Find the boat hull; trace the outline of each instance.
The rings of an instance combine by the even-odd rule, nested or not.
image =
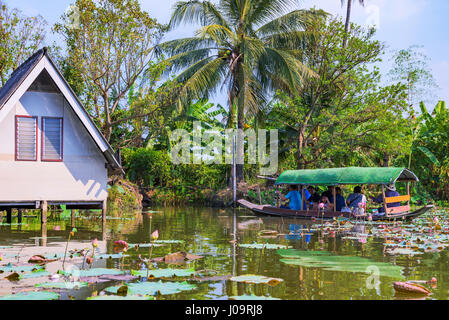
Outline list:
[[[279,208],[269,205],[257,205],[242,199],[238,201],[241,206],[250,210],[257,214],[264,215],[305,219],[331,219],[341,217],[351,219],[365,220],[369,218],[363,216],[355,217],[350,213],[342,212],[326,212],[323,214],[315,210],[294,210]],[[372,216],[372,221],[383,220],[381,221],[403,219],[411,219],[419,216],[427,212],[434,206],[428,205],[414,211],[404,212],[386,216]]]

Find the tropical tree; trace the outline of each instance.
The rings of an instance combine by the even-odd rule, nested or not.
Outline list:
[[[183,84],[180,94],[180,105],[196,99],[206,99],[219,89],[226,88],[227,92],[229,109],[228,128],[234,121],[234,114],[237,114],[237,127],[243,130],[247,113],[256,114],[260,105],[264,104],[272,90],[280,88],[288,92],[294,91],[300,86],[303,78],[315,75],[301,61],[301,53],[311,35],[303,30],[317,17],[323,16],[325,12],[312,10],[296,10],[289,12],[296,1],[290,0],[220,0],[217,5],[209,1],[193,1],[176,2],[168,28],[172,29],[183,23],[199,23],[201,26],[194,37],[172,40],[159,45],[160,52],[168,56],[167,62],[171,64],[170,72],[179,72],[175,80]],[[243,179],[243,164],[238,164],[236,173],[238,182]],[[243,156],[243,144],[239,146],[239,154]]]
[[[4,85],[8,78],[11,72],[15,69],[26,59],[40,47],[44,43],[46,22],[40,15],[32,17],[26,17],[17,9],[10,9],[0,0],[0,87]]]
[[[352,4],[355,0],[341,0],[342,7],[345,3],[345,1],[346,1],[347,5],[347,9],[345,27],[345,29],[346,35],[349,31],[351,14],[352,10]],[[343,43],[343,47],[346,48],[347,42],[347,37],[344,37]],[[358,0],[359,4],[363,6],[364,6],[365,2],[365,0]]]
[[[77,82],[82,81],[81,96],[96,122],[101,128],[107,140],[111,138],[114,127],[129,121],[129,115],[121,113],[120,104],[126,100],[126,96],[130,89],[140,78],[145,78],[144,71],[148,69],[153,56],[153,49],[165,29],[141,9],[138,0],[76,0],[72,10],[63,15],[60,23],[55,24],[54,30],[65,38],[67,49],[67,64],[70,72],[65,73],[74,77]]]

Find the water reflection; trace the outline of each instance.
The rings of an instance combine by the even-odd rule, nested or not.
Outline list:
[[[65,242],[72,227],[78,228],[74,241],[87,242],[97,238],[103,240],[102,250],[112,254],[114,240],[124,240],[130,243],[148,243],[151,232],[157,229],[161,240],[178,240],[183,242],[154,246],[152,257],[162,257],[167,254],[182,251],[205,257],[185,264],[176,268],[192,268],[196,270],[213,270],[223,276],[251,274],[280,278],[284,281],[274,287],[264,284],[245,284],[227,280],[195,282],[197,289],[190,292],[161,297],[161,299],[227,299],[231,296],[246,295],[270,296],[282,299],[396,299],[392,284],[396,280],[382,275],[378,289],[370,289],[366,287],[367,274],[363,272],[339,271],[310,264],[296,265],[284,263],[275,249],[243,248],[238,244],[277,244],[300,250],[327,252],[333,256],[367,257],[376,262],[383,262],[402,267],[402,275],[409,279],[430,279],[433,275],[440,280],[431,298],[447,299],[449,287],[448,279],[449,259],[447,250],[437,253],[428,253],[418,256],[390,256],[384,250],[385,239],[376,239],[365,236],[369,232],[370,226],[361,222],[346,231],[351,235],[358,235],[357,239],[345,239],[341,234],[328,232],[325,227],[317,230],[312,229],[313,222],[294,219],[255,216],[244,210],[234,209],[225,211],[206,208],[158,208],[159,212],[145,213],[135,212],[110,214],[105,225],[101,222],[101,217],[94,213],[80,213],[77,217],[70,215],[66,220],[51,215],[46,224],[41,224],[39,218],[23,217],[23,223],[18,225],[13,217],[13,225],[0,225],[0,246],[6,245],[51,247]],[[141,248],[137,251],[129,250],[125,259],[109,259],[98,262],[98,266],[139,270],[143,268],[138,256],[148,257],[148,248]],[[88,297],[92,290],[84,290],[76,293],[76,298],[82,299]],[[260,232],[272,230],[272,236],[266,237]],[[158,268],[173,267],[159,263]],[[101,286],[94,289],[102,291]]]

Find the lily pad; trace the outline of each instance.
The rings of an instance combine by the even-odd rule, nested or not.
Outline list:
[[[51,275],[51,273],[45,270],[39,270],[29,273],[22,274],[20,275],[20,279],[36,278],[40,277],[49,276]]]
[[[128,293],[135,295],[156,295],[159,293],[162,295],[166,295],[179,293],[183,291],[190,291],[196,289],[196,285],[189,284],[186,282],[164,282],[161,281],[157,282],[140,282],[127,284],[128,288]],[[105,291],[111,293],[116,294],[118,289],[122,286],[115,286],[104,289]]]
[[[0,300],[54,300],[59,299],[60,295],[54,292],[42,291],[33,291],[29,292],[22,292],[15,294],[8,295],[1,297],[0,296]]]
[[[148,273],[150,277],[159,278],[166,277],[164,278],[179,277],[189,277],[195,274],[195,270],[193,269],[150,269]],[[132,270],[130,275],[145,277],[147,276],[147,270]]]
[[[42,266],[36,265],[28,266],[30,265],[22,266],[14,266],[10,263],[8,263],[8,264],[4,266],[0,266],[0,271],[7,272],[16,272],[18,273],[31,272],[36,270],[40,270],[45,268]]]
[[[154,297],[152,296],[147,295],[143,296],[133,295],[124,296],[110,295],[102,295],[104,296],[100,296],[90,297],[86,299],[89,300],[154,300]]]
[[[94,269],[84,270],[77,270],[65,271],[59,270],[58,273],[67,276],[73,275],[71,276],[86,277],[92,277],[106,275],[118,275],[125,274],[125,271],[124,271],[117,269],[97,268],[92,268]]]
[[[267,244],[269,243],[262,244],[254,243],[252,244],[239,244],[239,247],[255,249],[288,249],[289,247],[284,245],[274,244]]]
[[[267,284],[273,286],[277,285],[278,284],[284,280],[280,278],[275,278],[257,275],[242,275],[240,276],[235,276],[230,278],[231,281],[248,283],[255,284]]]
[[[117,254],[103,254],[97,255],[96,254],[95,259],[121,259],[123,256],[123,254],[121,253]]]
[[[72,282],[68,281],[66,282],[50,282],[40,283],[35,285],[36,287],[49,288],[69,289],[79,289],[79,288],[87,286],[89,284],[86,282]]]
[[[278,250],[277,253],[286,259],[281,259],[280,262],[290,265],[295,265],[314,268],[323,268],[324,270],[348,272],[359,273],[367,273],[368,267],[377,267],[380,276],[395,278],[404,278],[401,272],[402,268],[398,266],[382,262],[377,262],[367,258],[352,256],[337,256],[325,251],[319,253],[316,251],[305,251],[290,249],[286,250]]]
[[[234,300],[282,300],[278,298],[264,296],[248,295],[242,295],[240,296],[233,296],[229,297],[229,299]]]

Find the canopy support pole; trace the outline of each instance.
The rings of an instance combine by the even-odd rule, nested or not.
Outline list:
[[[334,213],[337,212],[336,207],[336,188],[334,185],[333,190],[333,211]]]
[[[410,183],[411,182],[407,181],[407,195],[411,196],[410,195]],[[408,201],[407,202],[408,207],[410,204],[410,196]]]
[[[383,200],[383,204],[386,217],[387,215],[388,217],[387,209],[386,198],[385,193],[385,189],[384,185],[381,185],[382,189]]]
[[[301,210],[305,210],[305,208],[303,208],[305,201],[306,203],[305,194],[304,187],[302,184],[301,188],[301,192],[302,190],[301,195]],[[306,206],[307,208],[307,203]]]

